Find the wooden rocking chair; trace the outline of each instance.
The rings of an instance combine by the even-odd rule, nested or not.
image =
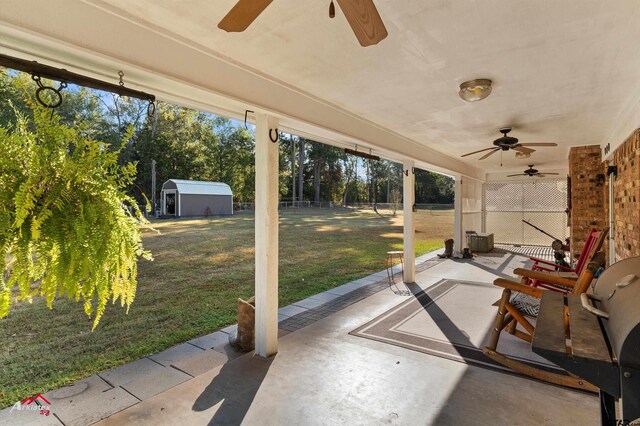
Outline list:
[[[566,278],[577,280],[579,276],[590,261],[595,253],[600,249],[608,233],[608,228],[602,231],[599,231],[593,228],[589,232],[574,268],[564,266],[538,258],[531,257],[530,260],[534,262],[531,269],[533,271],[560,272],[560,275]],[[540,287],[556,291],[567,293],[571,291],[570,289],[560,288],[554,286],[550,286],[538,280],[530,278],[526,284],[536,287]]]
[[[556,272],[531,271],[519,268],[513,272],[522,277],[521,283],[500,278],[494,281],[494,285],[504,288],[499,304],[498,311],[489,344],[482,350],[489,358],[522,374],[536,379],[563,386],[592,391],[598,391],[597,387],[576,376],[554,373],[517,361],[497,352],[497,346],[501,333],[505,331],[517,337],[530,343],[535,330],[535,325],[526,318],[536,319],[538,313],[540,298],[545,290],[527,285],[528,279],[536,279],[548,286],[555,286],[571,288],[573,294],[581,294],[587,291],[597,269],[604,264],[605,257],[603,252],[599,251],[592,256],[588,265],[576,280],[569,279],[561,276]],[[569,335],[568,322],[565,317],[567,338]],[[523,330],[518,329],[519,325]]]

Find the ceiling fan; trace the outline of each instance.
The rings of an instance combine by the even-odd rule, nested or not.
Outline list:
[[[507,177],[525,176],[534,177],[542,177],[554,175],[559,175],[559,173],[541,173],[536,169],[533,168],[533,165],[529,165],[529,169],[525,170],[522,174],[518,174],[508,175]]]
[[[388,33],[376,8],[372,0],[336,0],[362,47],[378,44],[382,40],[387,37]],[[261,14],[273,0],[239,0],[235,5],[219,23],[218,27],[228,32],[242,32]],[[335,7],[332,0],[331,0],[329,10],[329,15],[332,19],[335,15]]]
[[[518,143],[518,139],[507,135],[513,129],[509,128],[503,128],[499,130],[503,135],[503,136],[493,141],[494,147],[484,149],[461,155],[464,157],[486,151],[491,151],[478,159],[482,160],[487,158],[498,151],[505,151],[514,150],[527,156],[536,151],[535,150],[527,147],[535,146],[540,147],[554,147],[558,145],[555,143]]]

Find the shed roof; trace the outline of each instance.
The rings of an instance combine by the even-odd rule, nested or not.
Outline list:
[[[163,186],[168,182],[172,182],[176,185],[178,192],[182,194],[207,195],[224,195],[233,196],[232,191],[229,185],[221,182],[200,181],[173,179],[169,179]]]

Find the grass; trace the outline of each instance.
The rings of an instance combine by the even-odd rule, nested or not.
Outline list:
[[[144,243],[154,254],[155,262],[139,262],[139,285],[136,298],[128,314],[119,305],[109,306],[96,331],[91,332],[91,320],[83,313],[82,304],[61,297],[50,311],[41,299],[14,305],[8,317],[0,321],[0,409],[31,395],[54,389],[108,369],[157,352],[195,337],[207,334],[236,322],[236,298],[249,298],[254,292],[254,222],[252,214],[240,214],[227,218],[157,221],[153,226],[162,233],[145,232]],[[381,217],[369,211],[327,212],[282,213],[280,223],[280,265],[279,301],[282,306],[383,269],[387,250],[402,249],[402,215]],[[451,211],[419,211],[416,215],[416,250],[418,255],[442,247],[442,241],[453,234],[453,215]]]

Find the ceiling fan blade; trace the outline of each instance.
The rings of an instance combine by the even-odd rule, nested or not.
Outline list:
[[[219,23],[217,27],[228,32],[242,32],[260,15],[273,0],[239,0],[235,5]]]
[[[493,154],[501,150],[500,148],[496,148],[491,152],[490,152],[479,158],[479,160],[482,160],[487,158]]]
[[[507,177],[511,177],[522,176],[527,176],[527,174],[514,174],[512,175],[507,175]]]
[[[478,153],[490,150],[494,150],[497,148],[495,147],[490,147],[492,148],[488,148],[476,151],[462,155],[461,157],[464,157],[472,155]]]
[[[542,173],[538,173],[533,176],[537,177],[546,177],[547,174]]]
[[[519,145],[511,148],[512,150],[520,152],[526,155],[526,154],[530,154],[536,151],[533,149],[527,148],[523,146]]]
[[[361,46],[366,47],[366,46],[375,45],[387,37],[388,33],[376,8],[372,0],[337,0],[338,3]]]
[[[524,146],[540,146],[551,147],[555,147],[559,145],[556,143],[524,143],[519,145]]]
[[[548,176],[555,175],[559,175],[559,173],[551,173],[545,172],[544,175]]]

